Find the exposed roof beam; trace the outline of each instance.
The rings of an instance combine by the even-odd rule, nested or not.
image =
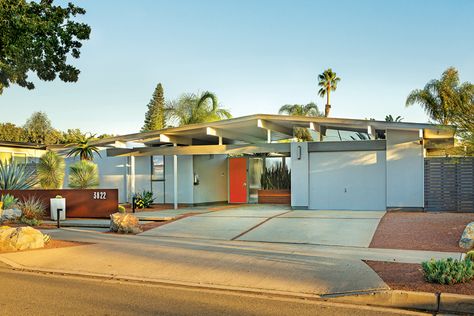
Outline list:
[[[193,139],[180,136],[168,135],[164,134],[160,134],[160,141],[165,143],[169,143],[187,145],[192,145],[192,140]]]
[[[290,153],[290,143],[262,143],[260,144],[238,145],[206,145],[184,146],[152,147],[135,148],[128,154],[117,152],[112,149],[107,151],[108,156],[125,156],[129,155],[140,156],[163,155],[197,155],[220,154],[240,154],[263,153]]]
[[[237,132],[231,131],[227,131],[223,129],[218,129],[210,127],[206,127],[206,134],[209,135],[219,137],[227,138],[227,139],[244,141],[250,143],[259,143],[265,141],[262,139],[249,135]]]
[[[265,120],[261,119],[257,119],[257,127],[273,131],[284,134],[289,136],[293,136],[293,129]]]

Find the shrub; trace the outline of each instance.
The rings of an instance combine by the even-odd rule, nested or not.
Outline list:
[[[154,200],[152,192],[144,190],[140,193],[136,193],[134,194],[135,204],[138,208],[146,208],[150,207]]]
[[[279,163],[269,168],[264,168],[263,172],[261,176],[261,183],[262,189],[270,190],[271,189],[291,189],[291,173],[286,165],[282,163]]]
[[[0,189],[5,190],[24,190],[29,189],[37,184],[37,177],[34,169],[27,165],[13,162],[4,162],[0,160]]]
[[[35,226],[39,224],[45,213],[46,207],[40,199],[34,196],[30,196],[30,197],[19,202],[18,205],[22,212],[22,217],[21,215],[20,221],[26,224]]]
[[[33,218],[32,219],[28,219],[24,217],[21,217],[20,220],[20,222],[30,226],[37,226],[41,224],[41,221],[37,219]]]
[[[470,260],[459,260],[451,258],[447,258],[449,259],[435,260],[434,259],[422,263],[422,267],[424,272],[424,276],[427,281],[433,283],[445,284],[449,284],[464,283],[470,281],[474,276],[474,263]]]
[[[466,254],[465,260],[471,260],[469,261],[474,262],[474,250],[470,250],[472,251],[468,251]]]
[[[53,151],[48,151],[40,158],[37,167],[37,172],[39,181],[41,188],[46,189],[58,189],[62,188],[65,174],[65,160]]]
[[[69,187],[81,189],[98,187],[99,183],[99,178],[97,165],[90,161],[86,160],[78,161],[70,166],[69,179]]]
[[[126,210],[124,206],[120,205],[118,207],[118,212],[121,213],[126,213]]]
[[[13,207],[17,204],[18,200],[17,198],[10,194],[6,194],[1,196],[1,200],[3,203],[3,209],[9,209]]]

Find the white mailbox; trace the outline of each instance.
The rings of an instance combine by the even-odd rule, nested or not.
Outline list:
[[[57,210],[59,209],[63,210],[60,213],[60,220],[65,220],[66,218],[66,199],[64,198],[51,198],[50,201],[50,206],[51,214],[50,216],[52,220],[57,220]]]

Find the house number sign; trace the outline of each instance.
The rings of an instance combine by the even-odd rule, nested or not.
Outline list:
[[[96,191],[94,192],[93,193],[93,199],[98,200],[106,200],[107,193],[102,191]]]

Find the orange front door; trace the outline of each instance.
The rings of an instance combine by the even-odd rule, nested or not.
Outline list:
[[[247,203],[247,158],[229,158],[229,203]]]

